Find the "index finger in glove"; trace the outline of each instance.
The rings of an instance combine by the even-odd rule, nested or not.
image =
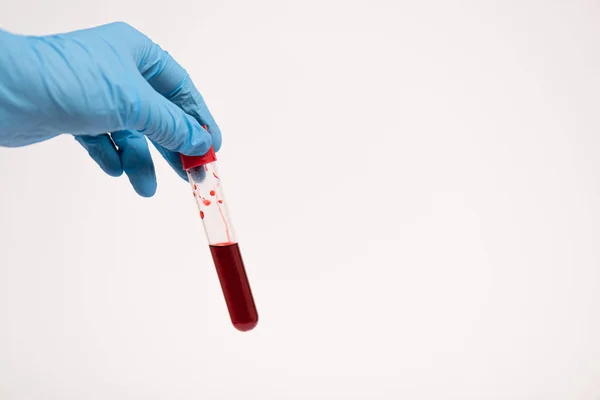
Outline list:
[[[206,125],[212,136],[212,142],[216,152],[220,149],[222,140],[220,130],[202,97],[184,68],[173,59],[170,54],[148,39],[144,46],[138,68],[140,72],[153,89],[178,106],[186,113],[192,116],[202,125]]]

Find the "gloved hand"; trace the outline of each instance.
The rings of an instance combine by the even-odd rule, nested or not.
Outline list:
[[[104,171],[111,176],[120,176],[124,171],[138,194],[148,197],[156,192],[156,179],[154,167],[145,137],[151,140],[162,155],[182,178],[186,179],[178,154],[201,155],[207,152],[212,144],[217,151],[221,144],[221,134],[202,97],[183,68],[166,52],[144,35],[125,23],[115,23],[94,28],[57,35],[37,37],[14,35],[0,30],[0,146],[16,147],[39,142],[64,133],[72,133]],[[204,130],[201,125],[207,125],[210,134]]]

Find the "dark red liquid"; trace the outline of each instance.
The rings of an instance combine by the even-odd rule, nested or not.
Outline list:
[[[241,331],[248,331],[254,328],[258,322],[258,315],[240,251],[237,243],[223,243],[210,246],[211,253],[214,261],[231,320],[235,328]]]

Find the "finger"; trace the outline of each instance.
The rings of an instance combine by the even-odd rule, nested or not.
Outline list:
[[[140,196],[146,197],[150,197],[154,195],[157,187],[155,170],[146,139],[142,134],[130,131],[118,131],[111,134],[113,140],[117,146],[122,166],[134,189]]]
[[[211,135],[201,127],[198,121],[151,88],[148,84],[144,82],[147,88],[141,96],[143,100],[140,106],[140,117],[135,129],[166,149],[171,151],[193,156],[205,155],[212,145]]]
[[[220,149],[222,142],[222,137],[220,129],[209,110],[203,98],[189,77],[188,77],[186,81],[177,89],[166,96],[170,101],[177,105],[188,114],[192,116],[198,120],[202,126],[206,125],[208,130],[212,137],[212,141],[215,152]]]
[[[75,138],[88,152],[91,157],[100,167],[104,172],[111,176],[116,177],[122,175],[123,171],[120,158],[115,147],[108,134],[104,134],[96,136],[75,136]]]
[[[187,71],[178,63],[173,58],[169,53],[165,51],[158,45],[148,39],[144,47],[144,51],[140,54],[142,58],[139,63],[138,69],[146,81],[159,93],[165,97],[181,86],[188,77]]]
[[[168,150],[160,145],[151,140],[153,144],[158,151],[173,169],[180,177],[186,181],[189,181],[186,171],[183,168],[180,156],[179,154]]]
[[[139,69],[143,77],[156,91],[181,108],[188,114],[192,116],[202,125],[206,125],[213,138],[213,146],[217,152],[221,146],[221,132],[213,117],[200,94],[185,69],[172,58],[170,54],[148,39],[142,59],[139,65]]]

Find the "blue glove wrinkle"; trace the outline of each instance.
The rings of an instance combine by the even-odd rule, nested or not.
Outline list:
[[[85,43],[80,40],[73,40],[72,35],[56,35],[52,37],[33,37],[29,39],[30,48],[40,61],[38,66],[29,76],[30,85],[24,87],[30,91],[26,95],[38,99],[38,112],[31,116],[33,120],[41,120],[45,122],[45,129],[56,135],[63,133],[82,134],[94,134],[122,129],[134,121],[139,111],[136,106],[139,96],[134,77],[129,71],[134,69],[121,59],[115,48],[106,43],[103,39],[89,40],[94,43]]]
[[[111,176],[116,177],[121,176],[123,172],[122,164],[118,152],[109,136],[106,134],[95,136],[75,136],[75,138],[88,152],[91,157],[101,168],[104,172]]]
[[[48,105],[53,106],[52,108],[46,111],[49,116],[56,115],[60,115],[65,120],[69,120],[77,117],[77,109],[72,107],[70,103],[70,97],[74,95],[71,91],[77,91],[76,97],[80,98],[82,103],[78,106],[85,108],[90,107],[90,101],[85,94],[83,81],[75,69],[71,64],[66,54],[70,52],[65,44],[63,38],[57,35],[53,37],[31,37],[30,44],[32,49],[36,55],[41,68],[40,78],[49,99]],[[63,87],[62,83],[70,78],[75,80],[77,84],[71,85],[68,89]],[[54,73],[46,73],[50,71]]]
[[[10,34],[6,32],[0,32],[0,43],[2,47],[0,54],[0,145],[10,147],[18,147],[46,140],[57,135],[35,116],[47,116],[51,114],[43,104],[39,104],[38,99],[43,97],[44,88],[40,83],[40,64],[36,55],[31,49],[29,40],[25,37]]]
[[[189,75],[186,75],[184,79],[177,88],[176,88],[171,92],[165,95],[166,98],[170,100],[176,96],[188,83],[188,82],[190,79]]]
[[[139,70],[142,75],[157,92],[164,96],[173,91],[183,83],[188,75],[184,68],[179,65],[171,56],[158,45],[148,39],[145,44],[144,48],[143,63],[140,63]]]

